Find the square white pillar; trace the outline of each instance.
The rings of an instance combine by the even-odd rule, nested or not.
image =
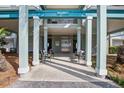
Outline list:
[[[79,53],[81,49],[81,27],[78,27],[77,30],[77,53]]]
[[[47,55],[48,43],[48,27],[44,27],[44,49]]]
[[[86,20],[86,64],[87,66],[91,66],[92,64],[92,21],[93,17],[92,16],[88,16]]]
[[[28,6],[26,5],[23,5],[19,6],[19,66],[18,73],[20,74],[27,73],[29,71],[28,58]]]
[[[97,6],[97,58],[96,67],[96,71],[97,75],[103,77],[104,79],[107,74],[106,65],[106,55],[107,57],[106,53],[107,55],[106,51],[107,43],[106,44],[107,38],[107,12],[106,8],[108,8],[104,5],[99,5],[101,6]]]
[[[40,32],[39,34],[40,26],[40,20],[38,16],[34,16],[33,19],[34,19],[34,23],[33,36],[33,60],[32,64],[35,65],[39,64],[40,63],[39,56],[39,41],[40,37],[39,39]]]

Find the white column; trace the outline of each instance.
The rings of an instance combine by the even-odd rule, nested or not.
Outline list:
[[[92,64],[92,60],[91,62],[92,56],[92,16],[88,16],[86,20],[86,64],[87,66],[91,66]]]
[[[39,34],[40,26],[40,20],[38,16],[34,16],[33,19],[34,19],[34,23],[33,36],[33,60],[32,64],[35,65],[39,64],[40,63],[39,58],[39,36],[40,32]]]
[[[97,55],[96,70],[97,76],[99,76],[103,78],[105,78],[105,75],[107,75],[106,64],[106,52],[107,42],[106,44],[107,38],[107,15],[106,10],[107,12],[106,7],[105,5],[100,5],[102,6],[97,6]]]
[[[110,47],[114,46],[113,45],[113,44],[112,41],[113,43],[113,38],[111,37],[111,33],[110,35]]]
[[[20,74],[27,73],[29,71],[28,58],[28,6],[26,5],[23,5],[19,6],[19,66],[18,73]]]
[[[46,53],[47,53],[48,43],[48,27],[44,27],[44,48]]]
[[[81,27],[78,27],[77,30],[77,53],[79,53],[81,49]]]

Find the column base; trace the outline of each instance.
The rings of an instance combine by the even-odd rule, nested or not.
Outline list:
[[[32,61],[32,65],[34,66],[40,64],[40,61]]]
[[[18,73],[20,74],[24,74],[28,72],[29,72],[29,66],[28,66],[24,68],[18,68]]]
[[[102,79],[105,79],[106,77],[106,75],[100,75],[97,73],[96,72],[96,76]]]
[[[96,76],[102,78],[104,78],[104,80],[107,74],[107,70],[105,69],[97,69],[96,67]]]
[[[93,66],[92,65],[92,61],[86,61],[85,65],[89,67]]]

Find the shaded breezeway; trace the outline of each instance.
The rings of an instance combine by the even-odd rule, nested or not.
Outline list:
[[[26,87],[30,88],[34,87],[39,88],[39,87],[44,88],[78,88],[101,88],[99,87],[108,88],[112,88],[119,87],[111,81],[109,80],[101,79],[95,76],[95,72],[93,68],[86,67],[83,63],[84,63],[83,61],[77,62],[77,59],[72,58],[72,56],[70,56],[66,55],[66,56],[56,54],[58,55],[53,58],[54,59],[46,59],[48,60],[44,63],[42,63],[39,65],[32,67],[32,70],[28,73],[22,76],[13,84],[8,87],[18,88],[16,87],[26,88]]]

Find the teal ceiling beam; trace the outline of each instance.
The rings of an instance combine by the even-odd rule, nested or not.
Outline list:
[[[88,16],[94,16],[92,17],[97,18],[97,11],[95,10],[29,10],[29,18],[32,18],[34,16],[39,16],[41,18],[82,18],[82,19],[87,17]],[[10,11],[0,11],[0,19],[18,19],[19,14],[18,10],[12,11],[12,10]],[[110,18],[116,19],[120,18],[123,19],[124,17],[124,10],[107,10],[107,17]]]

